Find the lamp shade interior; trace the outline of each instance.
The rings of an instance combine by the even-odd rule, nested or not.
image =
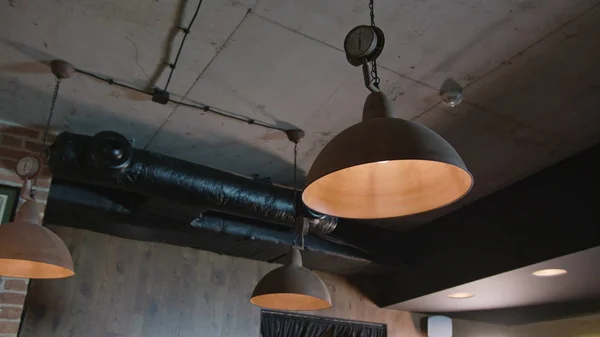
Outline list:
[[[74,271],[65,267],[57,265],[34,261],[28,260],[6,259],[0,259],[0,275],[11,277],[37,279],[50,279],[70,277],[74,275]]]
[[[332,304],[319,298],[307,295],[287,293],[275,293],[273,294],[268,294],[256,296],[251,299],[251,303],[261,307],[275,310],[298,311],[305,311],[320,310],[330,308]]]
[[[394,217],[420,213],[449,204],[463,196],[471,188],[471,175],[466,171],[453,165],[440,162],[423,160],[390,160],[359,165],[343,169],[327,175],[313,182],[305,191],[303,197],[304,202],[311,208],[325,214],[342,217],[361,219]]]
[[[302,199],[306,206],[320,213],[345,218],[365,219],[386,218],[410,215],[429,211],[449,204],[463,197],[472,187],[473,179],[460,157],[447,141],[433,131],[417,123],[394,118],[376,118],[363,121],[345,130],[330,141],[315,160],[308,175],[308,185],[303,192]]]

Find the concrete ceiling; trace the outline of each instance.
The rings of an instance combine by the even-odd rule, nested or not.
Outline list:
[[[476,185],[467,201],[483,196],[545,167],[600,140],[600,62],[600,7],[597,0],[516,0],[512,1],[376,0],[377,24],[385,31],[387,44],[380,59],[382,87],[394,101],[399,116],[430,126],[455,146],[475,176]],[[306,172],[321,148],[338,132],[358,121],[367,90],[363,86],[360,70],[348,64],[341,49],[345,34],[355,25],[368,23],[367,0],[318,0],[205,0],[186,44],[169,90],[176,96],[216,106],[282,126],[293,125],[306,130],[306,137],[301,144],[299,165]],[[133,0],[10,0],[0,3],[0,117],[22,124],[44,125],[54,81],[43,61],[60,57],[83,69],[141,87],[151,85],[164,86],[167,74],[162,63],[166,53],[172,61],[182,35],[172,26],[189,22],[198,1],[160,0],[151,1]],[[138,147],[245,175],[257,174],[282,184],[290,184],[292,148],[282,134],[181,106],[153,104],[147,97],[79,75],[63,82],[53,123],[55,129],[91,134],[108,129],[130,136]],[[440,105],[439,89],[447,78],[464,85],[466,101],[455,109]]]

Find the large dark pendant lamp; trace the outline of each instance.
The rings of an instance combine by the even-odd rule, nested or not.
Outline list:
[[[0,276],[4,276],[21,278],[42,279],[62,278],[74,275],[73,261],[65,243],[54,233],[42,225],[35,200],[26,200],[17,213],[15,221],[0,225]]]
[[[267,273],[257,284],[252,294],[250,302],[255,305],[268,309],[294,311],[305,311],[326,309],[332,307],[332,302],[328,289],[320,278],[314,272],[302,266],[302,257],[299,249],[295,247],[295,239],[285,264]],[[304,235],[308,230],[305,219],[301,216],[296,198],[297,191],[296,187],[297,145],[300,139],[304,136],[304,132],[300,130],[291,130],[286,132],[289,138],[294,144],[294,210],[296,218],[296,235],[301,237],[301,248],[304,248]]]
[[[385,94],[377,91],[369,95],[365,103],[363,114],[363,121],[341,132],[326,145],[317,157],[308,174],[307,181],[308,185],[302,195],[303,202],[310,208],[321,213],[346,218],[367,219],[397,217],[429,211],[449,204],[459,199],[469,191],[473,183],[473,178],[458,154],[447,141],[430,129],[417,123],[392,117],[393,111],[391,103]]]
[[[370,0],[369,6],[371,19],[371,26],[362,25],[355,27],[346,37],[344,44],[347,59],[353,66],[362,66],[365,85],[372,93],[368,96],[364,105],[362,122],[349,127],[333,138],[318,155],[308,174],[306,187],[302,195],[302,200],[306,206],[317,212],[343,218],[368,219],[397,217],[426,212],[449,204],[463,197],[472,187],[473,179],[459,155],[446,140],[425,126],[409,121],[396,118],[390,100],[380,91],[376,60],[382,51],[384,44],[383,32],[375,26],[374,1]]]

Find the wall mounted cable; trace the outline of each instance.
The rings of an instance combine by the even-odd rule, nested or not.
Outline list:
[[[75,73],[79,73],[96,79],[106,83],[147,95],[155,102],[164,105],[171,103],[213,113],[217,115],[253,125],[257,125],[269,129],[281,131],[285,133],[290,141],[297,138],[299,133],[304,137],[304,131],[297,128],[284,128],[274,124],[252,118],[216,107],[197,102],[186,102],[184,96],[179,100],[173,99],[167,90],[172,78],[187,38],[196,19],[203,1],[199,1],[191,20],[187,27],[180,26],[176,27],[181,30],[184,34],[173,62],[165,62],[163,63],[171,68],[164,89],[155,87],[153,91],[133,86],[122,82],[112,78],[100,75],[81,69],[76,68],[68,62],[61,60],[53,60],[51,63],[51,69],[57,80],[54,96],[58,94],[60,80],[71,77]]]
[[[187,38],[188,34],[189,34],[201,7],[203,0],[199,0],[198,4],[191,20],[187,28],[180,26],[178,27],[184,34],[174,61],[175,62],[169,63],[164,63],[170,67],[170,72],[163,91],[167,91],[169,85],[173,74],[177,64]]]
[[[205,112],[209,112],[228,118],[249,124],[252,124],[264,127],[269,129],[278,130],[283,132],[294,131],[299,131],[299,129],[293,128],[283,128],[273,124],[263,121],[248,117],[235,113],[216,107],[200,103],[190,103],[180,100],[176,100],[169,97],[168,102],[201,110]],[[75,68],[75,72],[100,80],[109,84],[135,91],[152,97],[156,94],[153,92],[126,84],[112,78],[99,75],[80,69]]]
[[[260,120],[252,118],[216,107],[201,103],[195,102],[186,102],[182,100],[171,99],[169,94],[166,102],[160,104],[172,103],[204,111],[213,113],[217,115],[235,120],[248,124],[260,126],[265,128],[284,132],[289,138],[298,133],[304,134],[303,130],[295,128],[285,128]],[[63,79],[71,77],[74,73],[78,73],[104,82],[110,85],[113,85],[147,95],[155,102],[156,90],[153,92],[127,84],[109,77],[104,76],[73,67],[70,63],[62,60],[52,60],[51,65],[52,71],[57,79]]]

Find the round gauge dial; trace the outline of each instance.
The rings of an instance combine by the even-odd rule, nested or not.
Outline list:
[[[17,164],[16,169],[17,174],[21,177],[27,179],[34,177],[39,171],[41,166],[39,159],[33,156],[27,156],[20,159]]]
[[[350,56],[355,57],[365,57],[374,51],[377,45],[377,36],[373,28],[369,26],[358,26],[351,30],[348,34],[345,40],[344,45],[345,50]]]

